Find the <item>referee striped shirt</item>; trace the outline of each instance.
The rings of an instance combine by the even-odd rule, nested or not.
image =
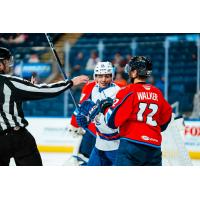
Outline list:
[[[33,84],[30,82],[21,78],[13,76],[0,74],[0,131],[2,131],[16,126],[25,127],[28,125],[28,121],[24,119],[24,114],[22,108],[22,103],[23,101],[32,100],[36,100],[54,97],[60,94],[73,86],[73,82],[68,80],[50,84]]]

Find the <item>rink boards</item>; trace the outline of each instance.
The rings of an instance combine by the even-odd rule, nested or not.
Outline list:
[[[62,118],[50,118],[52,117],[46,118],[36,117],[30,118],[28,117],[27,119],[29,123],[28,129],[35,138],[40,152],[61,152],[72,153],[74,145],[76,145],[77,139],[72,137],[67,133],[67,129],[70,122],[70,119]]]
[[[61,152],[72,153],[73,149],[77,142],[77,138],[74,138],[68,134],[67,133],[67,129],[71,120],[68,118],[48,118],[32,117],[30,118],[28,117],[29,124],[28,129],[35,138],[39,148],[40,152]],[[195,120],[191,120],[189,121],[185,121],[185,131],[182,133],[183,139],[188,150],[191,158],[194,159],[200,159],[200,121]]]

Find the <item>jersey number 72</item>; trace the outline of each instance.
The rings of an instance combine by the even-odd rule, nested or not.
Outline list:
[[[155,115],[158,110],[158,106],[159,105],[155,104],[139,103],[139,110],[137,114],[137,120],[140,121],[144,121],[143,115],[146,109],[147,108],[153,111],[151,112],[147,115],[147,118],[146,123],[152,126],[157,126],[157,123],[154,119],[153,121],[153,116]]]

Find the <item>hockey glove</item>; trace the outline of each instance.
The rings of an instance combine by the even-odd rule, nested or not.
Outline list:
[[[79,136],[85,134],[84,130],[80,127],[78,127],[78,128],[71,125],[70,125],[67,130],[68,134],[70,134],[73,138],[74,136],[74,138]]]
[[[79,126],[83,128],[87,128],[89,123],[90,123],[90,121],[87,116],[83,115],[82,113],[78,113],[76,117],[77,122]]]
[[[97,100],[96,104],[93,104],[95,103],[91,101],[92,103],[90,104],[89,113],[86,115],[88,116],[90,120],[94,120],[96,116],[100,113],[104,113],[105,109],[109,107],[113,104],[113,98],[112,100],[109,96],[108,98],[100,101],[101,100]]]
[[[101,114],[102,113],[104,113],[107,108],[111,106],[112,106],[113,102],[113,99],[109,97],[107,99],[101,100],[99,104]]]
[[[79,114],[81,112],[83,115],[88,116],[94,106],[96,106],[96,104],[91,100],[87,100],[85,101],[80,105],[79,110]]]
[[[89,100],[87,100],[83,102],[80,106],[78,110],[79,110],[77,115],[76,118],[79,125],[80,126],[86,128],[91,121],[99,114],[100,110],[99,104],[96,105],[93,101]]]
[[[80,106],[78,110],[78,113],[76,117],[77,121],[80,127],[87,128],[88,125],[100,112],[104,113],[105,109],[113,104],[113,100],[109,97],[107,99],[101,100],[103,101],[98,100],[96,104],[93,101],[89,100],[84,101]]]

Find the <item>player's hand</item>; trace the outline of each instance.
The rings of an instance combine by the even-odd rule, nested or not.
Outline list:
[[[89,120],[87,116],[83,115],[82,113],[78,113],[76,116],[76,119],[79,126],[83,128],[87,128],[91,120]]]
[[[87,83],[89,80],[88,76],[82,75],[80,76],[75,77],[72,79],[73,85],[74,86],[76,86],[83,83]]]
[[[109,97],[105,99],[100,101],[99,104],[100,109],[101,113],[105,113],[104,112],[108,107],[112,106],[113,103],[113,99]]]
[[[100,113],[100,108],[98,104],[96,105],[93,101],[89,100],[87,100],[83,102],[80,106],[78,110],[78,112],[76,116],[77,121],[79,125],[80,126],[84,128],[87,128],[88,124]]]
[[[85,131],[80,127],[78,127],[78,128],[71,125],[68,127],[68,131],[67,129],[68,134],[69,134],[74,137],[74,138],[79,136],[85,134]]]
[[[31,78],[31,83],[34,84],[36,83],[36,79],[33,75]]]
[[[105,109],[113,104],[113,100],[112,99],[108,97],[107,99],[101,100],[103,101],[98,100],[96,104],[93,101],[89,100],[84,101],[80,106],[78,110],[78,113],[76,117],[77,121],[80,127],[87,128],[88,124],[95,119],[95,118],[100,112],[103,113],[104,113]]]
[[[100,109],[99,102],[101,101],[99,101],[95,104],[94,102],[90,100],[87,100],[85,101],[81,104],[79,110],[80,108],[79,113],[80,111],[83,115],[87,116],[90,120],[93,120],[96,116],[97,115],[100,113]]]

